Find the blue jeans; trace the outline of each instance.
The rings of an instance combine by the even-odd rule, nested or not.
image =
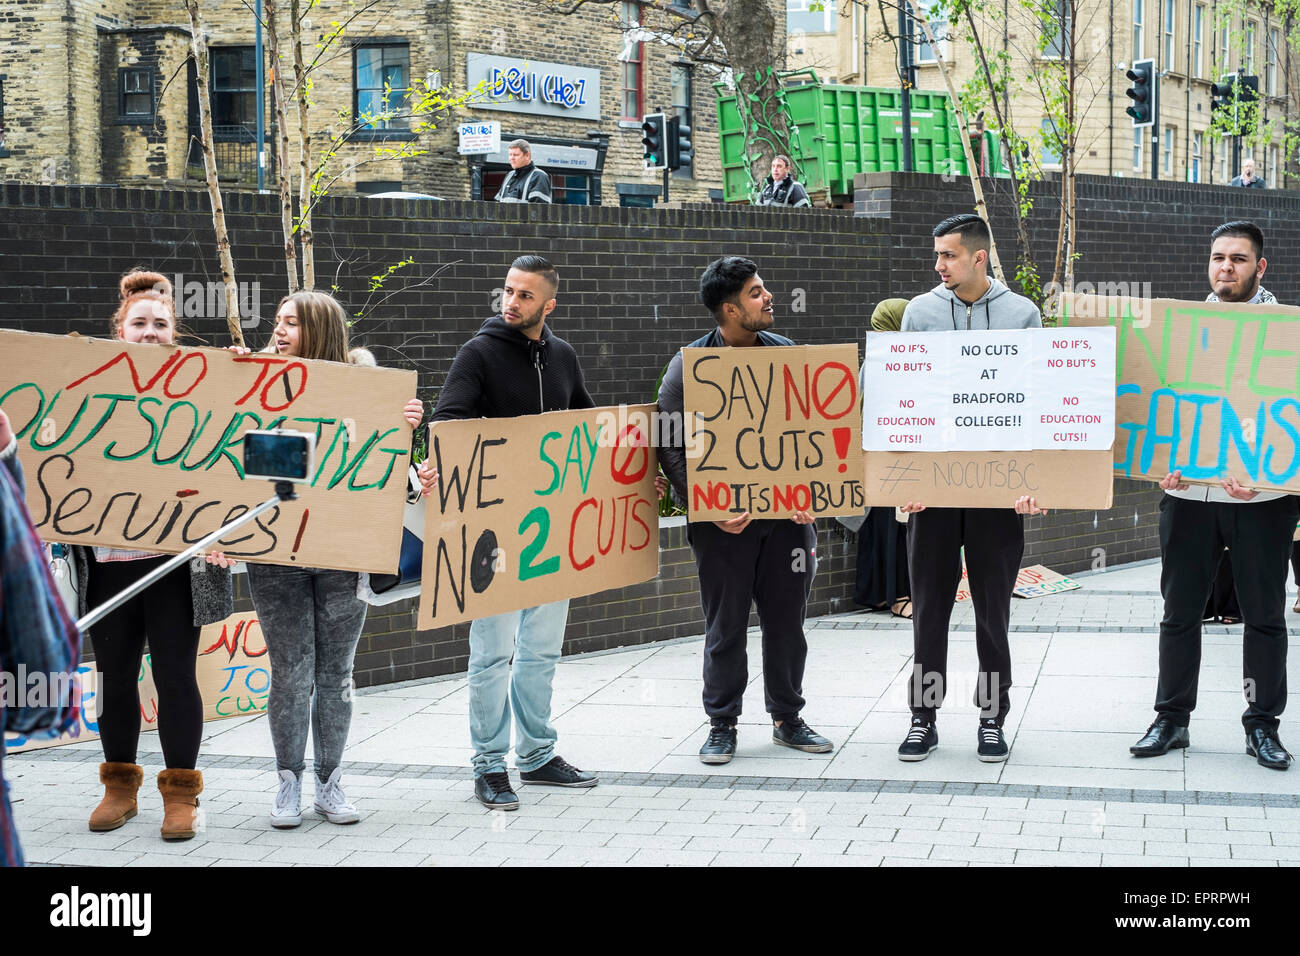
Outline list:
[[[521,771],[533,771],[552,760],[557,734],[550,722],[553,675],[562,650],[569,600],[565,600],[476,620],[471,625],[468,671],[470,695],[470,730],[473,753],[472,765],[476,776],[506,770],[505,757],[510,745],[511,711],[513,707],[516,732],[516,767]]]

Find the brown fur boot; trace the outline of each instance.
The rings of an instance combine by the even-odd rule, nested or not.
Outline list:
[[[183,840],[195,837],[198,801],[196,796],[203,791],[202,773],[196,770],[182,769],[167,769],[159,773],[157,783],[164,805],[164,818],[161,831],[163,840]]]
[[[137,794],[143,780],[143,772],[141,766],[131,763],[105,762],[99,765],[99,777],[105,788],[105,795],[90,817],[89,829],[96,832],[111,831],[123,826],[126,821],[136,816],[138,811]]]

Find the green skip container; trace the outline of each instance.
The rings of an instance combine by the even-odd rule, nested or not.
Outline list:
[[[792,155],[800,180],[810,194],[822,193],[833,201],[851,199],[855,173],[902,170],[902,144],[901,93],[899,89],[823,84],[812,69],[779,74],[784,84],[801,77],[809,82],[782,86],[778,95],[797,134],[792,143]],[[947,93],[912,90],[910,100],[914,171],[967,176],[966,160]],[[734,94],[718,96],[717,104],[725,202],[748,201],[751,197],[751,181],[745,163],[745,140]],[[984,132],[986,175],[1007,177],[997,133]]]

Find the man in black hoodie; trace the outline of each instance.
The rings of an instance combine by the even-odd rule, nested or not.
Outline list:
[[[522,783],[574,787],[595,786],[596,775],[576,769],[554,752],[557,735],[550,722],[553,674],[563,645],[568,599],[477,620],[471,625],[469,666],[470,722],[476,797],[490,809],[513,810],[520,806],[506,771],[505,757],[509,748],[512,703],[516,728],[516,763]],[[559,274],[545,258],[525,255],[513,261],[505,282],[501,313],[486,320],[477,335],[461,348],[452,364],[431,421],[492,417],[514,417],[551,411],[594,407],[573,347],[551,333],[544,320],[555,308]]]

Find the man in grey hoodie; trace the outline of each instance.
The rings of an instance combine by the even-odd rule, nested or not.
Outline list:
[[[1009,707],[1011,664],[1008,637],[1011,596],[1023,551],[1023,514],[1043,514],[1031,496],[1018,499],[1014,508],[926,508],[922,502],[910,502],[902,508],[909,514],[908,559],[913,601],[914,673],[909,686],[911,727],[897,754],[903,761],[923,761],[937,746],[936,715],[945,695],[949,623],[961,574],[961,551],[964,546],[976,626],[981,715],[977,738],[980,761],[1001,762],[1009,756],[1002,729]],[[986,274],[991,239],[987,225],[978,215],[962,214],[942,221],[933,231],[939,286],[911,300],[903,314],[901,332],[1041,328],[1039,308]]]

